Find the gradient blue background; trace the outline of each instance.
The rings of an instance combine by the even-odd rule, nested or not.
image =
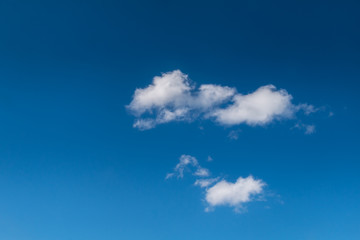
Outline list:
[[[360,5],[358,1],[78,1],[29,1],[1,0],[0,8],[0,239],[9,240],[154,239],[285,239],[339,239],[360,240],[359,84],[360,74]],[[132,128],[133,118],[123,107],[130,102],[134,89],[147,86],[155,75],[180,68],[196,82],[228,85],[246,93],[268,83],[287,90],[294,98],[294,103],[307,102],[319,107],[324,106],[327,110],[299,120],[304,123],[316,125],[316,133],[309,135],[293,128],[294,121],[277,122],[264,128],[240,126],[228,129],[209,122],[173,123],[142,132]],[[188,175],[181,181],[164,181],[165,174],[173,168],[181,154],[193,155],[216,175],[221,175],[232,181],[241,176],[253,175],[264,180],[273,194],[267,201],[250,203],[245,214],[235,214],[231,208],[222,207],[205,214],[202,190],[192,185],[194,180]],[[231,130],[241,129],[238,141],[230,140],[227,136]],[[215,161],[205,162],[209,154]],[[334,116],[328,117],[328,111],[334,112]]]

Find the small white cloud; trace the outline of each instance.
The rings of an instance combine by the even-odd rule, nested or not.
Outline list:
[[[207,160],[208,162],[212,162],[213,160],[214,159],[210,156],[208,156]]]
[[[206,177],[210,175],[210,171],[207,169],[200,166],[196,158],[192,156],[188,155],[183,155],[179,158],[179,162],[175,167],[173,172],[166,175],[166,179],[176,176],[179,178],[183,178],[184,174],[184,172],[187,168],[190,172],[192,168],[193,169],[194,169],[193,175],[195,176],[202,177]]]
[[[263,192],[263,189],[266,183],[259,179],[255,179],[251,176],[244,178],[240,177],[234,183],[223,180],[219,181],[220,177],[208,178],[210,174],[209,170],[201,167],[196,158],[189,155],[182,155],[179,160],[179,162],[174,169],[174,172],[167,174],[165,180],[175,176],[183,179],[185,167],[190,166],[196,169],[189,168],[189,171],[193,169],[193,176],[197,177],[194,183],[195,186],[199,186],[200,188],[204,188],[205,200],[208,205],[205,210],[206,211],[212,210],[217,206],[227,206],[234,207],[235,211],[238,211],[243,208],[243,204],[251,201],[258,200]]]
[[[314,133],[315,131],[315,125],[306,125],[305,128],[305,134],[309,135],[310,134]]]
[[[150,85],[145,88],[140,89],[136,89],[131,102],[127,107],[130,112],[137,117],[133,126],[141,130],[145,130],[153,128],[157,125],[167,123],[173,121],[192,121],[196,119],[211,119],[222,125],[232,126],[230,125],[246,124],[251,126],[258,125],[264,125],[276,120],[289,118],[293,117],[295,113],[301,110],[307,115],[318,110],[314,106],[307,104],[294,105],[292,102],[292,96],[283,89],[277,89],[272,85],[262,86],[252,93],[246,94],[241,94],[234,88],[212,84],[204,84],[196,88],[195,84],[191,84],[188,76],[179,70],[175,70],[155,77]]]
[[[152,119],[137,119],[133,125],[133,127],[138,128],[140,130],[147,130],[152,128],[156,126],[156,122]]]
[[[196,176],[202,177],[206,177],[210,175],[210,173],[208,169],[203,168],[199,167],[194,174]]]
[[[239,133],[242,131],[240,130],[233,130],[229,132],[228,137],[232,140],[237,140],[239,137]]]
[[[217,178],[201,179],[197,179],[194,184],[196,186],[200,186],[202,188],[206,188],[208,187],[219,180],[218,176]]]
[[[316,129],[315,125],[311,124],[298,123],[292,128],[300,129],[298,130],[303,130],[306,135],[310,135],[314,133],[315,133]]]
[[[312,113],[319,111],[319,109],[314,107],[313,105],[307,104],[300,104],[296,106],[297,111],[298,110],[302,110],[303,111],[305,115],[310,115]]]
[[[166,177],[164,178],[167,179],[172,178],[174,175],[174,173],[167,173]]]
[[[197,162],[196,158],[193,157],[189,155],[182,155],[179,160],[179,162],[176,166],[174,170],[175,173],[178,173],[178,177],[182,178],[183,176],[184,171],[187,165],[195,166],[196,167],[198,166],[198,162]]]
[[[261,180],[257,180],[250,176],[246,178],[239,177],[235,183],[232,183],[225,180],[218,182],[213,186],[207,189],[205,198],[208,204],[212,207],[224,205],[231,206],[237,208],[241,207],[242,204],[247,202],[252,201],[254,196],[263,193],[263,188],[266,184]]]

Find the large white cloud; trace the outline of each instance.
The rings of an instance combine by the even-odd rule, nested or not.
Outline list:
[[[232,183],[225,180],[218,182],[213,186],[207,189],[205,198],[207,202],[211,206],[215,206],[226,205],[234,207],[241,207],[241,204],[251,201],[253,196],[257,195],[263,192],[263,188],[266,184],[261,180],[257,180],[252,177],[253,176],[249,176],[245,178],[239,177],[236,182]]]
[[[271,85],[262,86],[252,93],[246,94],[237,93],[237,89],[229,87],[211,84],[205,84],[201,85],[197,88],[190,81],[187,75],[178,70],[166,73],[160,76],[154,77],[152,84],[145,88],[140,89],[136,89],[131,102],[127,107],[137,118],[133,126],[142,130],[150,129],[159,124],[163,124],[173,121],[192,121],[198,118],[211,119],[222,125],[235,125],[244,123],[250,125],[264,125],[278,119],[289,118],[293,116],[297,111],[303,110],[306,115],[316,111],[313,105],[305,104],[294,105],[292,102],[292,97],[287,91],[282,89],[278,90],[275,86]]]
[[[212,111],[213,108],[227,101],[235,94],[236,90],[233,88],[210,84],[201,85],[198,89],[191,85],[187,75],[178,70],[176,70],[171,72],[165,73],[160,76],[154,77],[152,84],[145,88],[141,89],[136,89],[132,101],[127,107],[134,115],[138,117],[133,126],[142,130],[150,129],[157,125],[173,121],[190,121],[204,113]],[[147,118],[142,116],[147,114],[151,116]]]

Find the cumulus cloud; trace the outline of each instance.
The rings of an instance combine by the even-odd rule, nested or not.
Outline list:
[[[227,100],[231,97],[236,93],[236,90],[233,88],[210,84],[204,84],[199,87],[197,94],[194,98],[191,99],[191,107],[193,108],[197,108],[205,110],[210,109],[222,103]]]
[[[307,104],[294,105],[292,102],[292,97],[285,89],[278,89],[272,85],[263,86],[251,93],[247,94],[239,94],[235,88],[211,84],[203,84],[196,88],[195,84],[192,84],[188,76],[179,70],[164,73],[160,76],[154,77],[153,82],[145,88],[136,89],[131,102],[126,108],[137,118],[133,126],[142,130],[154,128],[157,124],[162,124],[174,121],[192,121],[199,118],[206,119],[211,119],[220,124],[230,126],[239,124],[256,125],[264,125],[278,119],[291,118],[297,112],[301,110],[307,115],[318,110],[314,106]]]
[[[288,118],[292,116],[294,112],[294,107],[291,102],[292,96],[288,94],[285,90],[278,90],[272,85],[269,85],[258,88],[255,92],[246,95],[238,94],[234,96],[232,104],[225,108],[216,110],[210,114],[215,117],[216,121],[224,125],[234,125],[244,123],[251,125],[263,125],[272,121],[275,119]]]
[[[204,199],[208,206],[205,210],[207,211],[217,206],[228,206],[233,207],[236,211],[241,208],[243,208],[243,204],[255,200],[255,197],[263,193],[263,189],[266,184],[261,179],[254,179],[251,175],[245,178],[239,177],[234,183],[226,181],[225,179],[220,179],[220,177],[210,177],[210,172],[208,169],[201,167],[196,158],[189,155],[182,155],[179,159],[179,163],[175,167],[173,172],[166,175],[166,179],[176,176],[179,178],[183,178],[185,170],[192,174],[196,179],[194,185],[204,189]]]
[[[132,101],[128,107],[134,114],[139,115],[147,111],[150,111],[156,109],[162,109],[167,106],[179,107],[185,105],[186,99],[190,94],[191,87],[188,80],[188,76],[184,74],[179,70],[175,70],[175,71],[163,74],[160,76],[154,77],[153,83],[146,88],[142,89],[136,89]]]
[[[245,178],[239,177],[236,182],[232,183],[225,180],[218,182],[213,186],[207,189],[205,198],[211,207],[215,206],[226,205],[238,208],[242,206],[242,204],[251,201],[253,196],[257,195],[263,192],[263,188],[266,184],[261,180],[257,180],[252,177],[253,176],[249,176]]]

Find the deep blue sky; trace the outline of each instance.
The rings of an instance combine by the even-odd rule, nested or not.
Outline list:
[[[102,1],[29,1],[1,0],[0,8],[0,240],[94,239],[285,239],[360,239],[359,109],[360,49],[360,4],[356,1]],[[248,93],[265,84],[273,84],[288,91],[296,103],[306,102],[325,109],[298,121],[316,125],[316,133],[308,135],[293,127],[295,121],[282,121],[263,127],[238,126],[228,129],[210,122],[172,123],[146,131],[131,128],[134,118],[124,107],[130,103],[135,89],[148,86],[154,76],[179,68],[198,84],[211,83],[236,87],[240,92]],[[210,213],[204,212],[203,191],[193,185],[191,175],[180,181],[165,181],[164,176],[173,168],[181,154],[190,154],[215,173],[233,181],[239,176],[253,175],[264,180],[273,196],[267,197],[267,202],[251,202],[246,213],[236,214],[231,208],[221,207]],[[227,137],[230,131],[241,129],[238,140],[232,140]],[[209,154],[215,161],[205,162]]]

